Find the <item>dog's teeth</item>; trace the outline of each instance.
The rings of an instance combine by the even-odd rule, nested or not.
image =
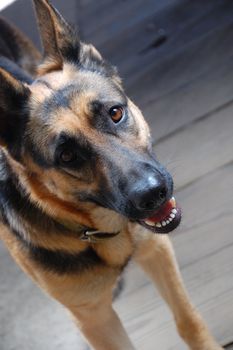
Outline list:
[[[170,201],[171,201],[172,205],[175,207],[176,206],[176,202],[175,197],[172,197]]]
[[[161,225],[162,223],[162,226],[166,226],[166,221],[162,221]]]
[[[172,213],[177,214],[177,209],[173,208],[172,211]]]
[[[155,223],[149,220],[144,220],[145,223],[150,226],[155,226]]]
[[[168,220],[166,220],[166,224],[169,224],[171,222]]]
[[[161,228],[162,227],[161,223],[158,223],[157,222],[156,227]]]
[[[170,218],[174,219],[176,215],[173,213],[171,213],[170,216]]]

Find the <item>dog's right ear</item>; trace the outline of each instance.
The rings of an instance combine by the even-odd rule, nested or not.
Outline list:
[[[29,88],[26,85],[19,81],[6,71],[0,67],[0,145],[7,147],[9,151],[16,153],[20,150],[20,144],[27,120],[27,109],[26,107],[31,93]]]
[[[33,0],[34,2],[37,18],[40,31],[41,38],[44,50],[44,62],[40,68],[43,72],[41,73],[45,73],[52,70],[61,69],[65,60],[70,61],[78,61],[80,48],[80,42],[79,37],[76,31],[70,26],[56,9],[52,6],[48,0]]]

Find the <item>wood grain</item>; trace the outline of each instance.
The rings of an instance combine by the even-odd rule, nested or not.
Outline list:
[[[189,123],[185,128],[181,129],[174,134],[158,143],[154,148],[159,159],[166,164],[168,169],[170,170],[174,177],[177,191],[182,187],[186,186],[190,183],[205,175],[210,174],[213,170],[226,164],[232,161],[233,139],[232,135],[233,125],[233,117],[232,113],[233,107],[233,101],[230,104],[216,112],[208,115],[193,123]],[[202,109],[201,98],[197,101],[197,105],[189,103],[189,110],[191,114],[197,106]],[[222,99],[223,101],[227,95],[229,99],[231,94],[227,94],[228,88],[226,83]],[[177,118],[173,121],[178,124],[184,115],[177,113]],[[208,100],[208,95],[202,90],[204,100],[206,95]],[[230,84],[231,72],[228,75]],[[211,93],[215,98],[215,92]],[[173,117],[175,119],[175,111]],[[224,82],[224,76],[222,78]]]

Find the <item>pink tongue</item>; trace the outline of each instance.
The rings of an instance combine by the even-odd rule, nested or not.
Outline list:
[[[173,210],[174,204],[172,199],[170,200],[164,204],[164,205],[156,214],[151,217],[150,217],[146,219],[155,223],[162,221],[164,219],[170,215],[172,208]]]

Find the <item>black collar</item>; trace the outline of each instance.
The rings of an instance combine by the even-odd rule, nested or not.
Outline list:
[[[119,231],[110,233],[106,232],[100,231],[94,228],[90,228],[82,225],[65,220],[62,220],[56,219],[56,221],[66,228],[77,233],[79,236],[80,240],[85,241],[91,243],[95,243],[106,240],[110,239],[116,236],[121,232]]]

